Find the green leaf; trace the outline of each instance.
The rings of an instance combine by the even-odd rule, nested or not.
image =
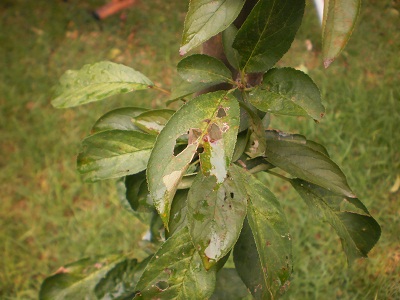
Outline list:
[[[97,120],[93,126],[91,132],[93,134],[104,131],[118,129],[116,130],[138,131],[139,129],[133,123],[131,119],[144,112],[148,110],[144,108],[132,107],[123,107],[110,111]]]
[[[361,0],[325,0],[322,33],[323,48],[322,50],[325,69],[339,56],[339,55],[346,45],[351,35],[360,12]]]
[[[297,116],[308,116],[316,120],[320,120],[325,113],[325,109],[321,102],[321,97],[319,89],[309,76],[302,72],[291,68],[275,68],[270,70],[264,75],[262,84],[249,93],[249,101],[257,108],[268,113]]]
[[[250,157],[253,158],[260,156],[264,156],[265,154],[266,145],[265,130],[261,120],[257,113],[252,110],[249,106],[247,106],[244,102],[240,102],[240,106],[245,110],[248,116],[249,125],[250,129],[250,134],[248,142],[246,154]]]
[[[280,135],[285,139],[267,139],[266,160],[272,164],[278,167],[294,176],[318,185],[331,191],[347,197],[356,198],[348,185],[346,177],[337,165],[325,154],[315,147],[316,142],[310,146],[306,141],[300,142],[298,140],[292,141],[286,138],[287,135],[283,133],[278,133],[278,137]]]
[[[181,78],[189,82],[193,82],[210,83],[216,84],[226,82],[232,82],[232,74],[230,70],[225,66],[223,62],[218,59],[211,56],[206,55],[202,54],[194,54],[184,58],[178,63],[177,68],[179,74]]]
[[[174,110],[164,109],[160,109],[156,110],[152,110],[144,112],[137,116],[132,119],[133,124],[143,131],[150,134],[157,135],[165,126],[168,121],[175,112]]]
[[[216,277],[216,273],[215,269],[206,271],[202,265],[200,257],[193,246],[187,227],[184,227],[168,239],[160,248],[148,264],[137,286],[138,293],[134,299],[207,299],[211,296],[214,289]]]
[[[105,61],[89,65],[85,65],[81,70],[69,70],[60,78],[60,82],[56,90],[57,97],[52,101],[52,105],[57,108],[64,108],[76,106],[91,102],[98,101],[113,95],[125,93],[135,90],[141,90],[146,89],[154,85],[148,78],[139,72],[133,69],[123,65]]]
[[[241,57],[240,65],[241,69],[248,73],[264,72],[271,68],[288,50],[300,25],[304,11],[305,0],[260,0],[253,9],[238,32],[235,40],[232,46],[237,50]]]
[[[148,194],[145,172],[140,172],[140,173],[123,177],[116,181],[116,185],[118,196],[122,206],[128,211],[136,217],[145,224],[149,224],[152,217],[151,213],[155,210],[150,198]]]
[[[243,169],[237,167],[240,176],[233,179],[236,181],[244,179],[247,193],[249,199],[247,217],[252,232],[244,230],[235,249],[234,256],[236,266],[240,276],[256,299],[274,299],[290,284],[289,281],[292,269],[292,262],[291,239],[287,222],[285,215],[279,203],[273,194],[259,181],[255,177],[248,173],[244,173]],[[248,246],[243,244],[248,242]],[[250,275],[253,271],[254,275]]]
[[[110,130],[95,134],[86,138],[82,143],[82,149],[78,156],[78,171],[82,174],[84,179],[88,181],[94,181],[112,178],[116,178],[137,173],[146,169],[147,163],[152,149],[155,142],[155,137],[142,132],[119,130]]]
[[[176,193],[172,203],[171,210],[171,217],[169,221],[169,231],[166,232],[168,237],[173,235],[173,234],[181,229],[186,226],[187,226],[187,203],[188,189],[184,190],[178,190]]]
[[[138,264],[136,259],[128,259],[119,255],[113,255],[104,257],[85,258],[60,268],[55,274],[45,279],[41,287],[39,295],[39,300],[54,300],[77,299],[102,299],[106,298],[105,293],[103,297],[96,297],[102,294],[102,287],[109,285],[111,280],[113,280],[113,288],[118,286],[120,294],[132,292],[132,289],[137,282],[143,268],[143,264]],[[111,293],[115,293],[115,290],[110,290]],[[124,276],[115,276],[116,274]]]
[[[214,93],[204,94],[192,100],[178,110],[171,118],[159,135],[153,150],[148,164],[147,175],[150,193],[154,203],[166,227],[167,227],[169,218],[171,203],[177,188],[190,163],[194,157],[198,148],[203,146],[204,143],[219,143],[218,151],[223,153],[223,155],[218,154],[217,156],[211,155],[210,161],[217,157],[218,167],[214,167],[214,160],[209,169],[202,168],[205,171],[220,177],[219,178],[223,177],[221,170],[230,163],[234,150],[239,123],[239,107],[235,98],[226,91],[219,91]],[[189,133],[189,142],[187,147],[178,154],[174,154],[174,149],[178,138]],[[224,164],[219,160],[222,156],[224,158]],[[202,159],[209,166],[208,160]],[[221,139],[224,145],[220,144]]]
[[[167,105],[171,104],[171,103],[184,98],[189,95],[196,93],[199,93],[212,86],[216,85],[215,83],[211,82],[207,83],[197,82],[188,82],[180,78],[175,84],[174,82],[174,87],[172,88],[172,92],[167,103]]]
[[[238,31],[238,29],[232,23],[227,29],[223,31],[222,35],[222,39],[224,51],[226,57],[231,66],[235,68],[237,71],[240,67],[240,56],[237,50],[232,47],[235,38]]]
[[[198,46],[212,37],[226,29],[236,18],[239,14],[244,4],[245,0],[190,0],[189,9],[185,21],[181,47],[179,51],[180,55],[184,55],[189,51]]]
[[[110,299],[117,300],[124,300],[131,299],[135,296],[136,292],[136,286],[145,268],[150,260],[152,256],[150,256],[138,264],[136,259],[130,260],[125,260],[118,264],[101,279],[97,284],[94,291],[97,297],[96,299],[102,299],[106,300]]]
[[[240,181],[233,180],[229,176],[222,184],[218,184],[215,177],[211,176],[207,177],[200,173],[196,178],[189,192],[187,202],[188,216],[188,224],[193,242],[203,261],[205,268],[209,269],[232,249],[239,236],[246,213],[247,200],[244,188]],[[230,173],[237,171],[234,169],[230,169]]]
[[[329,223],[335,230],[340,238],[344,250],[350,263],[358,258],[367,257],[368,252],[372,249],[379,239],[381,234],[381,229],[379,225],[371,216],[368,211],[358,198],[354,198],[342,197],[311,183],[298,179],[294,179],[290,182],[304,200],[312,212],[321,219]]]
[[[251,300],[253,299],[250,293],[248,292],[246,287],[243,282],[238,275],[236,270],[232,268],[225,268],[218,271],[217,276],[216,287],[214,293],[209,300]]]

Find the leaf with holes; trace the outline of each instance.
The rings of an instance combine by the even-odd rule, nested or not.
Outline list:
[[[252,232],[249,232],[245,229],[235,249],[234,256],[236,266],[239,274],[253,295],[257,299],[274,299],[289,284],[289,280],[292,270],[291,238],[289,232],[288,224],[284,213],[279,203],[273,194],[269,191],[265,185],[249,173],[238,167],[237,166],[239,177],[232,177],[236,181],[240,180],[244,181],[249,201],[248,200],[247,220]],[[249,243],[245,246],[243,243]]]
[[[226,82],[234,83],[232,79],[232,75],[230,70],[226,67],[224,63],[218,59],[207,55],[201,54],[195,54],[184,58],[179,62],[177,67],[178,73],[181,77],[183,79],[189,82],[193,82],[208,83],[216,84]]]
[[[238,52],[241,58],[240,64],[240,68],[248,73],[264,72],[271,68],[288,50],[300,25],[304,11],[305,0],[260,0],[256,5],[238,32],[234,42],[233,46]]]
[[[167,228],[169,218],[171,203],[177,188],[190,163],[195,156],[198,148],[206,144],[212,147],[218,142],[218,146],[214,151],[210,151],[209,159],[204,158],[203,162],[207,167],[202,167],[204,172],[217,176],[220,181],[226,176],[225,172],[231,160],[234,150],[239,122],[239,106],[235,98],[225,90],[202,95],[192,100],[182,107],[173,115],[159,135],[152,151],[147,170],[147,176],[150,194],[157,209]],[[174,153],[176,142],[181,136],[189,133],[189,139],[187,147],[178,154]]]
[[[344,250],[350,263],[358,258],[367,257],[368,252],[370,251],[380,238],[381,230],[379,225],[370,214],[366,208],[359,199],[339,196],[325,189],[311,183],[298,179],[294,179],[290,182],[304,200],[312,212],[322,220],[328,222],[335,230],[339,236]]]
[[[158,135],[159,133],[164,127],[168,121],[175,112],[174,110],[164,109],[160,109],[156,110],[152,110],[144,112],[139,115],[132,118],[132,123],[140,129],[145,132],[149,134]]]
[[[188,224],[193,242],[203,261],[205,268],[209,269],[232,249],[239,236],[246,213],[247,200],[244,187],[241,182],[228,177],[222,183],[218,184],[216,178],[212,176],[205,176],[200,173],[196,178],[188,194],[187,207]],[[236,172],[236,169],[230,169],[229,173]]]
[[[322,51],[325,69],[339,56],[339,55],[346,45],[351,35],[359,15],[360,14],[361,0],[325,0],[322,32],[323,44]]]
[[[122,107],[124,108],[119,108],[111,111],[107,113],[97,120],[97,122],[92,126],[91,134],[93,134],[104,131],[112,130],[116,129],[116,130],[139,131],[139,128],[133,124],[132,119],[137,116],[146,111],[147,109],[135,107]]]
[[[245,0],[190,0],[189,9],[185,21],[181,47],[179,51],[180,55],[184,55],[189,51],[198,46],[212,37],[226,29],[236,18],[239,14],[244,4]]]
[[[308,116],[316,120],[320,120],[325,113],[325,109],[321,102],[321,96],[318,88],[309,76],[302,72],[291,68],[275,68],[268,71],[263,77],[263,81],[261,85],[257,87],[249,93],[249,102],[261,110],[269,113],[296,116]]]
[[[347,197],[355,198],[355,196],[348,185],[346,177],[338,166],[325,154],[319,148],[315,148],[314,144],[311,146],[306,142],[301,143],[297,141],[291,141],[288,139],[276,139],[276,137],[272,139],[267,139],[266,156],[267,161],[296,177],[303,179],[318,185],[331,191]],[[286,136],[282,132],[281,135]]]
[[[137,173],[146,169],[147,163],[156,138],[148,134],[136,131],[114,130],[109,130],[92,135],[83,140],[82,145],[82,149],[78,156],[77,162],[79,171],[85,180],[90,181],[94,181],[112,178],[116,178]]]
[[[168,239],[159,249],[148,264],[144,272],[137,285],[137,293],[134,299],[208,299],[213,292],[216,278],[216,268],[206,271],[201,262],[201,258],[193,246],[187,227],[184,227]]]
[[[135,286],[148,260],[138,263],[136,259],[131,259],[117,255],[111,255],[104,257],[85,258],[62,267],[53,276],[46,278],[41,287],[39,295],[40,300],[82,299],[103,299],[108,297],[106,295],[113,294],[113,299],[122,299],[119,297],[132,295]],[[112,287],[105,291],[104,287]]]
[[[69,70],[60,78],[60,82],[56,90],[57,97],[51,102],[53,106],[59,108],[64,108],[76,106],[92,102],[101,100],[110,96],[130,92],[130,91],[147,89],[154,85],[148,78],[139,72],[133,69],[123,65],[105,61],[89,65],[85,65],[81,70]]]

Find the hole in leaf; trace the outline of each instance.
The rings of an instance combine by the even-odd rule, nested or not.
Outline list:
[[[231,191],[230,196],[233,200],[234,196],[234,193],[232,192]]]
[[[169,286],[168,282],[164,281],[160,281],[156,283],[155,286],[161,291],[165,291]]]
[[[222,107],[220,107],[217,112],[217,118],[221,118],[226,116],[227,115],[225,109]]]
[[[209,127],[208,133],[210,141],[211,142],[218,140],[220,140],[222,137],[222,133],[218,125],[214,123]]]
[[[174,153],[173,151],[174,156],[177,156],[186,149],[187,145],[183,144],[184,145],[180,144],[180,145],[178,144],[174,149]]]

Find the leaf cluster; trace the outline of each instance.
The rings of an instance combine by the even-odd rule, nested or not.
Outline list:
[[[221,34],[228,65],[216,58],[203,54],[193,54],[185,57],[178,63],[177,70],[182,79],[169,96],[167,103],[183,100],[184,104],[177,110],[165,109],[150,110],[134,107],[126,107],[113,110],[101,117],[94,125],[89,136],[83,141],[78,160],[78,170],[88,182],[118,177],[117,184],[122,204],[141,221],[150,223],[150,239],[159,249],[140,264],[135,259],[124,256],[85,260],[67,266],[43,282],[40,299],[61,299],[77,297],[84,294],[93,299],[248,299],[276,299],[288,288],[293,267],[290,230],[280,202],[255,173],[262,172],[278,177],[291,184],[316,216],[331,225],[339,236],[349,261],[366,256],[380,237],[380,227],[351,189],[344,174],[323,146],[297,134],[291,134],[268,128],[271,114],[308,117],[319,122],[325,113],[319,89],[308,75],[292,68],[277,68],[273,67],[289,48],[301,23],[305,2],[297,0],[259,0],[239,29],[232,24],[243,8],[245,0],[192,0],[187,14],[180,53],[184,54],[217,34]],[[61,78],[57,97],[52,101],[55,107],[69,107],[99,100],[112,95],[142,89],[163,90],[138,71],[112,62],[100,62],[77,71],[69,71]],[[341,1],[328,1],[327,17],[324,24],[324,42],[329,44],[335,34],[337,21],[331,17],[333,6],[340,6]],[[235,269],[223,268],[232,254]],[[257,84],[248,79],[255,73],[260,73],[261,80]],[[203,92],[222,83],[229,88]],[[331,60],[337,53],[331,49],[326,59]],[[236,282],[234,290],[227,281]]]

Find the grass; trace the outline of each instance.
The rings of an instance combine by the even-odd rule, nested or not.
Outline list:
[[[122,251],[136,251],[139,258],[144,255],[137,242],[146,230],[119,205],[112,180],[96,184],[84,184],[76,173],[75,160],[80,141],[85,136],[96,119],[112,108],[128,105],[159,107],[163,105],[164,97],[153,91],[118,96],[106,101],[73,109],[57,110],[50,106],[51,88],[64,71],[101,60],[110,60],[134,67],[162,86],[169,87],[176,75],[174,67],[179,59],[177,54],[186,6],[185,1],[166,2],[161,0],[143,1],[120,17],[116,15],[100,23],[94,21],[89,12],[104,2],[100,1],[39,1],[7,0],[0,2],[0,157],[0,254],[0,299],[35,299],[42,280],[62,265],[86,256]],[[312,6],[308,5],[304,23],[292,48],[280,64],[305,69],[320,86],[327,109],[327,115],[320,124],[297,118],[273,117],[272,126],[291,132],[298,132],[326,145],[333,159],[343,168],[353,189],[382,226],[382,237],[368,259],[359,261],[348,268],[337,237],[327,225],[318,223],[308,213],[305,205],[286,185],[268,178],[290,217],[292,231],[295,263],[292,284],[284,299],[400,299],[399,192],[391,193],[390,189],[400,174],[400,134],[398,130],[400,119],[399,57],[400,35],[398,28],[399,5],[396,1],[364,1],[361,19],[343,55],[327,71],[322,68],[320,52],[320,30]],[[307,51],[305,43],[309,39],[314,46],[312,51]]]

